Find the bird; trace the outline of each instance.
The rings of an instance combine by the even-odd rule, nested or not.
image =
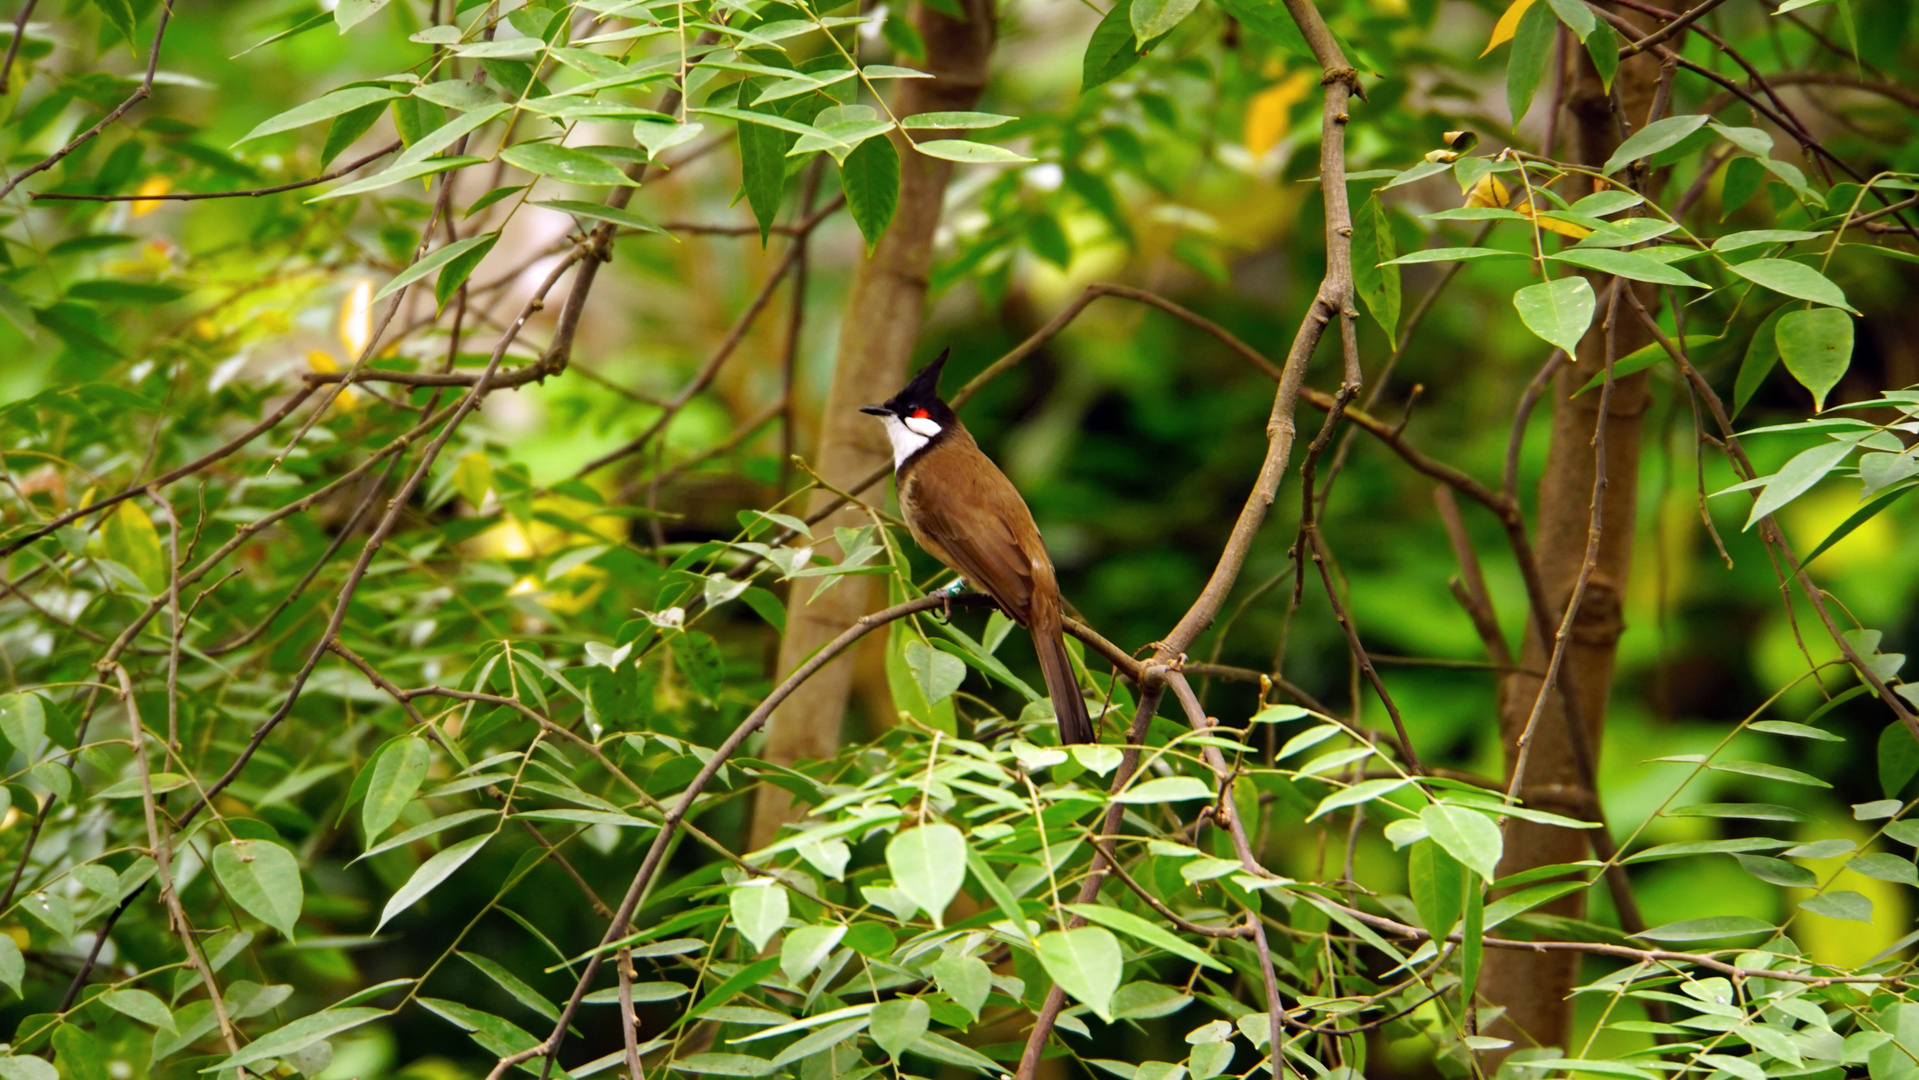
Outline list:
[[[939,395],[939,379],[950,348],[921,370],[899,392],[882,404],[863,406],[860,411],[881,418],[892,449],[900,512],[915,542],[975,588],[987,594],[1007,616],[1030,631],[1064,744],[1089,744],[1097,741],[1064,640],[1062,601],[1053,566],[1028,506],[1012,482],[979,447],[952,409]]]

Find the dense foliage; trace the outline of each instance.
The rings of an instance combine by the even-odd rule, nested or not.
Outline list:
[[[0,30],[0,728],[2,1077],[631,1075],[1107,1075],[1144,1080],[1260,1075],[1618,1076],[1919,1076],[1914,909],[1919,712],[1913,488],[1919,487],[1919,93],[1911,0],[1705,0],[1684,16],[1638,0],[1218,0],[810,5],[801,0],[249,0],[212,9],[157,0],[26,1]],[[1032,505],[1059,568],[1102,744],[1060,749],[1023,633],[911,545],[876,474],[820,475],[836,436],[827,400],[895,389],[850,384],[845,338],[874,333],[876,278],[930,289],[916,357],[954,346],[947,392]],[[822,760],[780,751],[775,707],[832,664],[854,668],[844,749]],[[773,654],[821,596],[870,588],[871,612],[791,672]],[[1504,960],[1571,956],[1576,988]],[[1564,1032],[1519,1020],[1561,1009]]]

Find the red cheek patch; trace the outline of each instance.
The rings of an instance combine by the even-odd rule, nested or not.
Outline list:
[[[927,419],[930,415],[928,409],[921,408],[916,410],[911,414],[912,418],[919,419]]]

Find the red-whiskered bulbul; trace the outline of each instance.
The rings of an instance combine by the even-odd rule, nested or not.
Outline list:
[[[939,377],[949,352],[943,352],[889,401],[861,409],[882,419],[893,450],[898,496],[903,518],[916,541],[943,564],[962,575],[971,586],[988,594],[1008,617],[1030,630],[1064,744],[1091,743],[1097,740],[1063,638],[1061,598],[1053,568],[1030,511],[1011,481],[982,451],[938,392]]]

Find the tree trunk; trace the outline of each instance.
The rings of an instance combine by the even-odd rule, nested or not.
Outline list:
[[[814,466],[830,483],[850,487],[892,459],[881,424],[857,412],[859,406],[883,399],[904,383],[921,325],[936,232],[952,164],[915,153],[895,131],[901,173],[898,209],[890,228],[856,272],[844,317],[834,376],[820,426]],[[927,48],[929,79],[903,81],[892,109],[897,115],[972,109],[985,85],[994,37],[993,6],[988,0],[962,0],[970,19],[958,22],[917,4],[914,20]],[[787,699],[768,719],[764,758],[786,766],[803,759],[829,757],[837,751],[853,673],[850,662],[827,666]],[[874,607],[870,577],[844,578],[815,601],[813,583],[801,580],[790,589],[788,623],[776,667],[783,676]],[[764,846],[793,814],[789,796],[782,788],[761,787],[752,823],[752,847]],[[868,524],[865,514],[849,507],[816,527],[816,535],[829,535],[832,527]],[[832,499],[824,490],[815,494],[813,510]]]
[[[1643,416],[1649,404],[1648,375],[1641,373],[1616,380],[1605,421],[1605,475],[1594,564],[1566,643],[1557,686],[1570,697],[1582,726],[1587,761],[1596,769],[1631,563]],[[1599,391],[1571,395],[1605,368],[1608,276],[1592,274],[1598,309],[1573,363],[1562,367],[1552,389],[1552,420],[1548,459],[1541,479],[1534,545],[1548,610],[1555,621],[1563,617],[1587,557],[1595,481],[1595,435],[1601,422]],[[1516,1046],[1566,1046],[1572,1033],[1571,989],[1578,983],[1578,954],[1488,950],[1480,989],[1486,1000],[1507,1010],[1490,1032],[1515,1040]],[[1520,794],[1526,805],[1585,820],[1592,817],[1598,798],[1579,765],[1559,691],[1549,695],[1534,729]],[[1570,39],[1566,104],[1577,161],[1596,170],[1622,141],[1612,105],[1582,45]],[[1583,832],[1508,819],[1500,875],[1588,858],[1589,839]],[[1537,675],[1514,674],[1501,686],[1500,719],[1509,780],[1542,683]],[[1624,114],[1636,128],[1645,124],[1659,79],[1659,63],[1644,53],[1620,64],[1615,83]],[[1613,349],[1615,360],[1652,341],[1622,295],[1614,316]],[[1545,672],[1550,658],[1535,620],[1528,619],[1519,672]],[[1556,915],[1584,917],[1583,890],[1538,910]],[[1645,288],[1638,295],[1654,311],[1656,292]],[[1544,630],[1547,639],[1558,631],[1558,621]]]

